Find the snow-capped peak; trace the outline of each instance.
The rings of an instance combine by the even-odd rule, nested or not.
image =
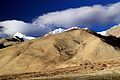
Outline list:
[[[59,28],[57,29],[56,29],[53,31],[49,32],[50,34],[54,34],[64,32],[65,30],[66,29]]]
[[[21,34],[23,33],[17,32],[13,35],[13,38],[16,38],[17,35],[19,38],[22,38],[26,36],[26,35]]]
[[[19,32],[16,32],[13,36],[13,38],[17,38],[22,39],[25,41],[33,39],[35,39],[35,37],[27,36]]]
[[[68,31],[74,29],[81,29],[79,28],[75,26],[76,27],[72,27],[65,30],[66,31]]]
[[[59,28],[54,30],[55,31],[50,31],[49,33],[44,36],[47,36],[49,34],[55,34],[60,33],[74,29],[81,29],[88,30],[87,26],[86,28],[81,28],[74,26],[76,27],[73,27],[66,29]]]
[[[72,28],[64,29],[60,28],[53,30],[55,31],[50,31],[49,33],[44,36],[47,36],[49,34],[55,34],[60,33],[74,29],[80,29],[77,27],[70,27]]]

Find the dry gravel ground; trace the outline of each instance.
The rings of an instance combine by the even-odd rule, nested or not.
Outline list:
[[[19,74],[12,74],[4,75],[0,75],[0,80],[7,80],[11,79],[16,80],[21,79],[19,80],[31,79],[46,80],[119,80],[120,78],[120,59],[113,59],[115,60],[111,60],[99,62],[86,64],[81,64],[78,66],[69,67],[57,69],[49,70],[38,72],[25,73]]]

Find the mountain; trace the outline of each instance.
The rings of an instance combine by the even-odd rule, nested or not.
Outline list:
[[[107,30],[106,34],[108,35],[112,35],[118,37],[120,37],[120,24],[115,26],[114,26],[108,30]]]
[[[0,46],[2,47],[0,49],[9,47],[14,45],[19,44],[22,42],[18,40],[13,38],[8,38],[4,39],[6,38],[1,38],[0,41],[1,45],[2,43],[4,47]]]
[[[118,25],[116,25],[107,30],[99,32],[96,33],[103,35],[104,36],[113,36],[120,37],[120,24]]]
[[[89,64],[96,63],[113,59],[120,58],[120,47],[119,42],[120,44],[120,39],[112,36],[103,36],[89,30],[81,29],[71,29],[67,31],[61,33],[44,36],[40,38],[27,41],[8,47],[1,49],[0,50],[0,73],[1,75],[10,74],[18,74],[36,72],[48,70],[52,70],[56,71],[56,69],[63,69],[69,67],[79,66],[82,64]]]
[[[27,36],[19,32],[16,32],[13,36],[13,38],[18,39],[22,39],[23,41],[32,40],[30,39],[35,39],[35,37],[29,36]]]
[[[9,42],[13,44],[4,48],[0,49],[0,79],[11,79],[15,80],[16,78],[19,79],[24,79],[28,78],[31,79],[38,77],[36,78],[40,78],[44,79],[40,76],[46,77],[44,76],[60,75],[65,75],[69,76],[73,75],[77,75],[77,79],[78,78],[78,74],[79,72],[79,77],[80,79],[82,75],[85,77],[83,78],[88,77],[83,74],[90,75],[88,76],[94,75],[95,77],[97,76],[92,73],[98,74],[98,77],[102,75],[109,74],[109,72],[112,72],[112,76],[117,73],[113,71],[115,71],[119,69],[119,64],[120,64],[119,60],[120,56],[120,38],[117,38],[113,36],[104,36],[100,34],[102,33],[97,34],[97,33],[87,29],[77,28],[73,28],[65,30],[59,29],[58,29],[47,34],[47,35],[40,38],[27,41],[23,42],[15,41],[12,39],[0,39],[0,42],[4,43]],[[72,77],[72,78],[67,80],[74,80],[73,76]],[[112,69],[115,68],[115,70]]]
[[[87,26],[86,28],[73,27],[67,29],[59,28],[54,30],[49,32],[50,33],[45,34],[45,36],[52,34],[55,34],[60,33],[74,29],[83,29],[88,30]]]
[[[17,32],[12,36],[14,37],[9,37],[5,38],[1,37],[3,38],[0,38],[0,45],[1,43],[0,49],[4,48],[18,44],[22,43],[23,41],[32,40],[30,39],[35,39],[35,37],[27,36],[19,32]]]

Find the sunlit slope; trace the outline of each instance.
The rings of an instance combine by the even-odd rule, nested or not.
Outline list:
[[[112,39],[108,42],[107,43],[108,38],[102,36],[92,32],[88,30],[80,29],[74,29],[61,33],[57,34],[53,34],[42,37],[37,39],[24,42],[23,43],[12,46],[2,49],[0,49],[0,74],[7,74],[20,73],[33,72],[37,72],[42,70],[51,69],[65,68],[66,67],[76,66],[82,63],[88,63],[97,62],[110,59],[116,58],[120,57],[120,53],[119,46],[115,45],[113,45],[113,43],[110,43],[114,41],[114,39]],[[115,39],[116,41],[116,38]]]

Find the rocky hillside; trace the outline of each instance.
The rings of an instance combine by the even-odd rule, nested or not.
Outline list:
[[[68,67],[77,66],[81,64],[86,64],[108,60],[118,58],[120,58],[120,39],[112,36],[108,36],[106,37],[91,31],[82,29],[71,29],[73,30],[66,31],[62,33],[48,35],[40,38],[28,41],[8,47],[1,49],[0,50],[0,74],[7,74],[22,73],[37,72],[45,70],[58,69]]]
[[[20,44],[22,42],[14,38],[8,38],[4,39],[6,38],[1,38],[0,41],[1,44],[5,44],[2,46],[4,47],[0,46],[0,50],[2,48],[4,48],[18,44]]]

